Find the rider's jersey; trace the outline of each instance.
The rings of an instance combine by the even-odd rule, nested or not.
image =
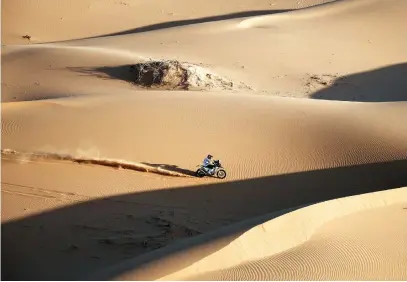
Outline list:
[[[203,165],[206,166],[212,164],[212,161],[210,159],[206,158],[205,158],[203,162]]]

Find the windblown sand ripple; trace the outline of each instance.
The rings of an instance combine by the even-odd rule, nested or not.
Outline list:
[[[327,224],[322,228],[305,243],[284,252],[260,260],[244,263],[235,267],[216,272],[188,278],[195,280],[315,280],[363,280],[367,279],[396,280],[405,279],[407,272],[405,268],[407,261],[407,243],[405,234],[398,229],[406,229],[405,218],[405,203],[392,206],[363,211],[333,221]],[[382,239],[386,237],[386,242]]]

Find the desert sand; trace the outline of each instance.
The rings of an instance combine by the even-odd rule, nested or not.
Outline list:
[[[80,280],[84,279],[123,280],[407,280],[407,247],[406,221],[407,195],[407,38],[405,34],[407,1],[400,0],[299,1],[295,0],[157,1],[63,0],[2,0],[2,84],[1,88],[2,210],[2,280]],[[197,166],[209,152],[222,162],[228,176],[224,179],[194,176]]]

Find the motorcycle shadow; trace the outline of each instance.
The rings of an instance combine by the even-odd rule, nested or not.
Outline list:
[[[143,162],[142,164],[158,168],[161,168],[166,170],[175,172],[195,177],[196,175],[196,173],[197,172],[186,169],[181,168],[175,165],[163,164],[154,164]]]

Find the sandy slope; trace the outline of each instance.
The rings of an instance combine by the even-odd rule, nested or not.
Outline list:
[[[136,32],[123,35],[75,41],[50,45],[38,45],[34,48],[11,47],[3,48],[12,54],[3,57],[3,63],[9,67],[4,70],[2,88],[6,95],[2,101],[19,100],[30,100],[34,97],[64,96],[94,93],[101,94],[119,90],[106,90],[107,86],[135,89],[128,85],[128,64],[144,62],[149,59],[174,59],[208,66],[212,71],[237,83],[242,82],[257,92],[267,95],[319,98],[333,100],[380,101],[396,101],[405,100],[405,83],[407,42],[403,28],[407,23],[403,13],[407,2],[391,0],[386,2],[380,1],[351,0],[332,3],[303,10],[258,17],[240,18],[194,25],[184,25],[169,29],[162,28],[149,32]],[[377,21],[378,13],[385,21]],[[387,85],[395,85],[390,93]],[[72,84],[73,78],[79,84]]]
[[[300,10],[286,11],[331,1],[206,1],[203,9],[200,1],[87,1],[9,0],[2,3],[2,99],[2,149],[16,150],[23,155],[2,154],[2,250],[9,259],[4,277],[23,279],[77,279],[132,258],[172,244],[181,239],[216,230],[223,226],[299,205],[362,193],[406,186],[407,149],[406,56],[407,40],[404,34],[406,1],[397,0],[379,1],[346,0]],[[341,201],[329,202],[267,222],[264,226],[292,225],[298,217],[307,219],[291,233],[292,252],[282,252],[284,233],[273,232],[273,245],[258,231],[234,233],[245,246],[246,252],[236,251],[237,243],[226,249],[213,242],[208,244],[204,255],[183,249],[183,254],[195,263],[184,271],[179,268],[168,278],[253,279],[369,279],[406,278],[402,268],[388,272],[390,264],[404,263],[403,216],[399,204],[390,205],[390,199],[404,195],[406,189],[390,192],[388,206],[375,210],[362,211],[382,196],[364,196],[363,206],[345,204],[339,208],[347,217],[333,220],[324,212],[326,224],[315,232],[313,222],[321,223],[323,219],[318,210],[328,210]],[[203,89],[186,91],[158,87],[151,90],[135,84],[135,66],[151,60],[175,60],[193,64],[186,82],[200,84]],[[226,180],[180,177],[137,171],[140,167],[189,175],[208,152],[221,159],[228,173]],[[347,229],[348,222],[360,227],[362,216],[368,225],[380,224],[384,235],[397,238],[375,252],[387,262],[374,273],[369,270],[381,263],[369,254],[380,238],[365,228]],[[350,264],[334,265],[345,256],[354,259],[361,252],[350,252],[356,245],[364,252],[364,270],[355,277]],[[91,165],[77,162],[91,159],[116,161],[115,168],[102,166],[95,160]],[[168,268],[163,273],[144,271],[146,277],[161,278],[175,271]],[[298,268],[298,264],[316,271],[311,271],[287,273],[289,267]],[[327,254],[319,252],[325,245],[340,251]],[[293,258],[291,266],[284,266],[294,256],[309,261],[309,266]],[[390,226],[383,219],[384,215],[400,223]],[[167,256],[166,263],[180,265],[176,258]],[[301,237],[307,229],[317,233],[312,237]],[[356,103],[325,100],[337,100],[387,103]],[[307,97],[316,99],[298,99],[278,96]],[[20,37],[26,34],[32,36],[30,41]],[[74,156],[70,160],[55,154]],[[33,157],[36,152],[50,156]],[[135,170],[125,168],[130,162]],[[126,162],[119,168],[117,160]],[[222,244],[232,241],[225,237]]]
[[[238,17],[233,14],[242,13],[246,14],[266,13],[271,10],[281,10],[296,9],[331,1],[333,0],[307,0],[291,1],[277,0],[273,1],[263,0],[258,0],[250,2],[238,0],[232,2],[211,0],[207,1],[185,1],[167,0],[163,1],[111,0],[83,0],[77,3],[67,0],[3,0],[2,5],[2,17],[4,26],[2,44],[23,44],[66,40],[97,36],[120,32],[150,25],[187,20],[196,20],[212,21],[211,17],[225,16]],[[25,35],[31,36],[30,40],[21,37]]]
[[[89,156],[159,164],[177,165],[182,168],[193,170],[208,151],[219,157],[229,171],[229,180],[266,176],[309,170],[397,160],[407,157],[407,124],[398,121],[407,118],[406,103],[377,105],[371,104],[362,105],[349,103],[339,104],[328,101],[316,101],[263,97],[254,95],[207,93],[190,94],[177,92],[168,93],[150,92],[131,95],[125,93],[108,96],[76,98],[74,105],[61,99],[3,106],[3,147],[25,152],[46,151],[53,153],[72,154],[83,153]],[[206,114],[209,109],[212,118],[208,118]]]
[[[229,252],[226,247],[223,251],[228,254],[215,254],[231,258],[240,258],[235,267],[226,267],[216,266],[220,271],[207,273],[185,279],[216,280],[252,279],[259,280],[326,280],[345,279],[349,280],[382,279],[405,279],[407,272],[405,268],[407,245],[405,233],[406,226],[405,215],[406,204],[405,200],[407,189],[403,188],[399,191],[389,191],[390,197],[386,197],[385,193],[374,194],[351,201],[346,200],[337,204],[339,207],[334,209],[335,204],[330,202],[326,205],[321,204],[320,210],[305,209],[296,213],[301,213],[300,219],[295,219],[294,213],[284,218],[267,223],[248,232],[236,240],[237,247],[232,243],[230,248],[244,253],[240,256]],[[328,221],[312,233],[307,233],[307,228],[313,228],[312,219],[320,224],[330,217],[334,217],[333,221]],[[293,241],[292,247],[281,252],[272,252],[273,249],[281,249],[291,236]],[[347,215],[342,217],[337,215],[341,212],[340,206]],[[293,229],[292,224],[300,226],[301,231]],[[303,234],[304,242],[300,244],[299,234]],[[269,234],[279,234],[280,237],[276,238]],[[307,222],[307,227],[303,228],[305,222]],[[199,268],[203,273],[205,268]],[[319,218],[315,219],[315,212]],[[211,257],[205,259],[211,261]],[[377,200],[372,199],[374,195]]]
[[[230,240],[221,248],[208,256],[201,255],[202,259],[195,262],[184,268],[175,267],[184,263],[182,261],[189,252],[179,253],[140,267],[135,271],[131,271],[115,278],[119,280],[147,280],[161,278],[158,280],[334,280],[341,279],[352,280],[365,279],[392,280],[405,279],[407,273],[405,269],[407,245],[405,233],[406,226],[405,217],[407,187],[383,192],[379,192],[328,201],[300,209],[261,224]],[[215,242],[210,241],[205,245],[190,251],[190,255],[197,256]],[[224,229],[234,229],[232,225]]]

